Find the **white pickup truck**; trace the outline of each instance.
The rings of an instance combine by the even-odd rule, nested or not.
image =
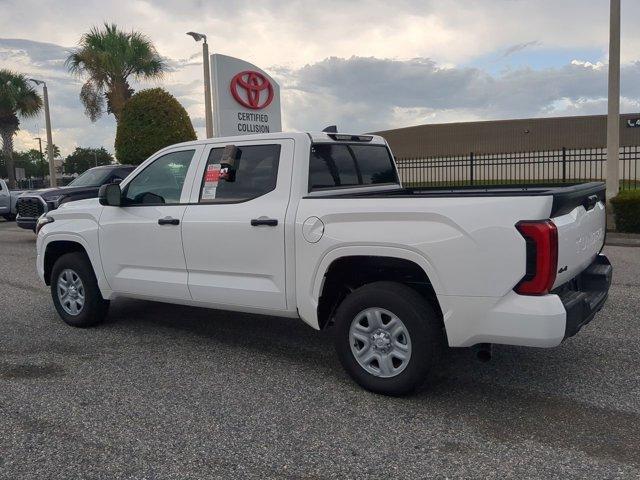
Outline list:
[[[390,149],[383,138],[377,136],[323,133],[275,133],[181,143],[161,150],[138,167],[121,183],[102,186],[99,198],[72,202],[40,217],[37,227],[37,271],[50,288],[55,307],[65,323],[80,327],[93,325],[105,318],[110,299],[121,296],[302,319],[314,329],[334,328],[337,353],[346,370],[360,385],[372,391],[394,395],[410,392],[434,369],[443,347],[467,347],[494,343],[541,347],[555,347],[590,321],[606,300],[613,270],[601,252],[605,234],[604,184],[594,183],[564,187],[432,189],[402,188]]]

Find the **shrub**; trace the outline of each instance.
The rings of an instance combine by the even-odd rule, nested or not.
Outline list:
[[[117,128],[115,144],[116,157],[120,163],[138,165],[155,152],[167,146],[177,143],[196,139],[196,135],[188,114],[176,98],[160,87],[137,92],[125,105]]]
[[[626,190],[619,193],[615,198],[611,199],[616,226],[617,232],[640,233],[640,190]]]

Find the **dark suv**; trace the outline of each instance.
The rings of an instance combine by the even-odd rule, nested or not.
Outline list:
[[[21,228],[35,230],[37,220],[42,214],[55,209],[65,202],[93,198],[97,198],[99,189],[101,185],[121,181],[137,167],[126,165],[109,165],[91,168],[75,179],[68,186],[28,191],[21,195],[16,201],[17,223]]]

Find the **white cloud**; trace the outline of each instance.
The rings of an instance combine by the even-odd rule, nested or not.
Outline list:
[[[185,58],[199,49],[184,32],[193,30],[207,33],[213,49],[221,53],[245,57],[262,65],[285,65],[294,67],[321,60],[329,56],[349,57],[353,55],[395,58],[430,57],[440,64],[459,64],[484,54],[504,50],[516,45],[538,40],[547,48],[595,48],[606,54],[608,38],[608,2],[601,0],[439,0],[327,0],[320,2],[312,0],[211,1],[193,0],[120,0],[105,2],[93,0],[64,0],[60,2],[36,0],[4,0],[0,31],[3,37],[28,38],[39,41],[73,46],[88,28],[103,21],[113,21],[127,28],[142,30],[154,40],[162,53],[172,58]],[[640,2],[623,2],[623,57],[634,57],[640,46],[640,34],[635,27],[640,11]]]
[[[595,70],[600,70],[604,69],[607,65],[605,63],[601,62],[592,63],[592,62],[581,60],[577,60],[575,59],[571,61],[571,65],[579,66],[587,68],[591,68]]]
[[[0,66],[47,79],[50,89],[55,142],[67,154],[77,145],[104,145],[111,150],[116,127],[111,115],[92,125],[84,115],[78,97],[81,81],[69,76],[63,65],[66,54],[89,28],[106,20],[146,33],[169,62],[170,70],[161,82],[133,85],[136,90],[161,85],[175,95],[187,109],[200,136],[205,133],[200,46],[184,33],[189,30],[207,33],[211,51],[242,57],[270,71],[282,84],[284,127],[292,130],[319,129],[332,123],[357,132],[421,123],[605,112],[608,3],[602,0],[488,0],[389,0],[263,1],[144,0],[101,2],[90,0],[37,1],[33,0],[2,0]],[[640,34],[634,26],[640,13],[640,2],[623,2],[622,78],[623,110],[638,110],[640,91]],[[17,148],[33,146],[32,136],[43,135],[43,120],[24,120]],[[495,73],[491,61],[536,54],[535,67],[511,67]],[[575,51],[574,60],[543,62],[544,51],[551,57],[558,50]]]
[[[601,100],[606,97],[606,67],[574,62],[563,67],[538,70],[527,68],[509,70],[494,76],[479,68],[443,68],[429,59],[419,58],[405,61],[385,59],[353,57],[346,59],[333,57],[300,69],[280,70],[279,75],[285,77],[285,95],[292,96],[285,105],[305,105],[298,111],[285,113],[289,120],[293,114],[296,123],[314,126],[340,121],[344,127],[354,131],[367,131],[428,122],[459,121],[556,115],[570,111],[569,104],[575,110],[588,110],[592,113],[605,113]],[[622,71],[623,94],[629,100],[623,103],[623,109],[634,109],[640,96],[640,63],[625,65]]]

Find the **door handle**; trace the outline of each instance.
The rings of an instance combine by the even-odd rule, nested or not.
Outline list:
[[[272,219],[264,217],[259,217],[261,218],[253,219],[251,221],[251,226],[262,226],[260,225],[269,226],[277,226],[278,224],[278,220],[276,219]]]
[[[180,221],[179,219],[167,216],[167,217],[162,218],[158,219],[158,224],[161,225],[179,225]]]

